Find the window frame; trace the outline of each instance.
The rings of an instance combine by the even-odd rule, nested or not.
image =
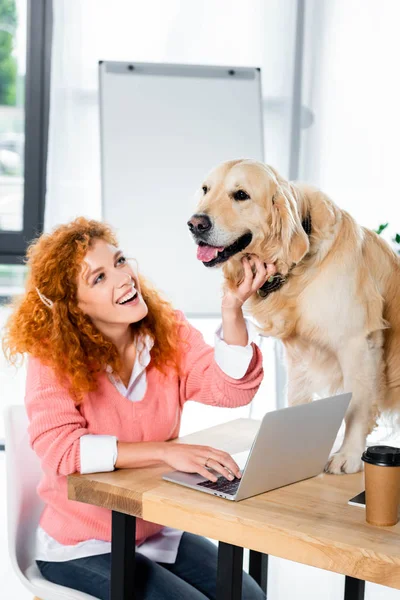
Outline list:
[[[28,243],[43,231],[46,187],[46,177],[50,96],[51,50],[53,21],[52,14],[52,0],[27,0],[27,46],[25,92],[25,133],[24,166],[23,231],[0,231],[0,264],[22,264]]]

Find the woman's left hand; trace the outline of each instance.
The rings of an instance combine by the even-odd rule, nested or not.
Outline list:
[[[270,277],[276,273],[276,268],[274,264],[270,263],[265,263],[256,255],[242,256],[242,261],[244,272],[244,276],[242,280],[238,285],[235,291],[229,289],[225,289],[222,304],[222,309],[240,309],[245,301],[260,288]]]

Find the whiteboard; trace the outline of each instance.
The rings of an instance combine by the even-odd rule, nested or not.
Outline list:
[[[99,63],[100,91],[100,124],[102,179],[102,218],[116,230],[120,246],[128,256],[134,256],[138,261],[140,270],[174,305],[190,316],[219,315],[222,292],[222,270],[206,268],[196,257],[197,248],[186,225],[195,210],[194,194],[209,171],[223,161],[240,158],[263,160],[263,135],[260,68],[246,68],[103,61]]]

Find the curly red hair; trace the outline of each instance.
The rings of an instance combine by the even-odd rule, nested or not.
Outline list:
[[[116,247],[118,243],[110,227],[103,223],[81,217],[69,223],[58,227],[51,234],[43,234],[30,245],[27,252],[28,277],[24,296],[14,304],[14,309],[6,324],[3,347],[10,362],[15,363],[19,355],[27,353],[53,368],[59,381],[67,385],[76,404],[81,403],[85,393],[97,389],[97,376],[109,365],[117,372],[122,368],[117,350],[113,342],[101,333],[77,305],[77,282],[83,259],[95,240],[102,240]],[[136,340],[140,335],[150,335],[155,342],[151,351],[152,365],[164,373],[167,365],[179,369],[178,317],[172,306],[146,280],[143,276],[139,275],[142,295],[148,307],[148,315],[139,322],[131,325]],[[54,304],[50,309],[39,297],[37,289]]]

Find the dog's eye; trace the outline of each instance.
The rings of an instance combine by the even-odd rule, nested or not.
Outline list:
[[[204,195],[208,192],[206,191],[208,191],[207,186],[203,186],[202,188]]]
[[[233,194],[233,198],[238,201],[243,201],[249,199],[250,197],[246,192],[242,190],[238,190]]]

